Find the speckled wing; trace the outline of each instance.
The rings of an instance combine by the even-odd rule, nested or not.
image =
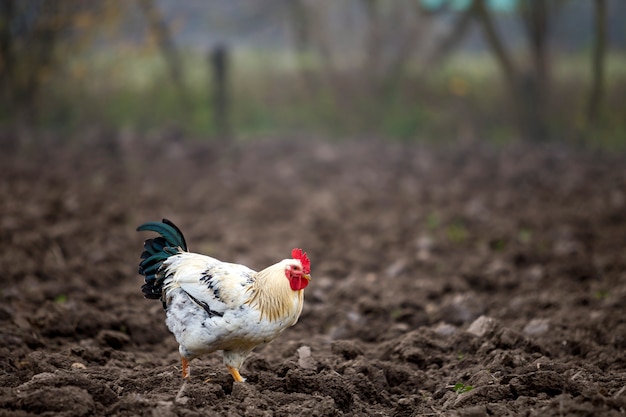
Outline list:
[[[166,291],[175,288],[180,288],[188,294],[193,301],[206,310],[209,316],[222,316],[226,310],[239,308],[247,299],[246,289],[253,282],[253,278],[256,272],[243,265],[223,262],[208,256],[187,252],[183,252],[167,259],[164,263],[166,277],[165,284]]]

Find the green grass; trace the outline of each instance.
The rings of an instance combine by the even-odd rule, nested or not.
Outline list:
[[[532,241],[532,231],[528,229],[522,228],[518,231],[517,236],[518,240],[522,243],[527,244]]]
[[[464,223],[460,220],[456,220],[446,228],[446,234],[449,240],[454,243],[462,243],[466,241],[468,237],[468,231]]]
[[[441,222],[440,216],[437,213],[433,212],[428,215],[426,222],[427,226],[430,231],[434,231],[435,230],[440,226]]]
[[[597,290],[594,294],[594,298],[596,298],[598,300],[603,300],[609,297],[610,294],[608,290],[600,289],[602,290]]]
[[[458,394],[460,394],[468,392],[472,390],[473,388],[472,386],[463,384],[464,383],[458,383],[454,385],[453,390]]]
[[[58,304],[62,304],[66,303],[68,299],[67,295],[63,294],[59,294],[61,295],[57,295],[54,299],[54,302]]]

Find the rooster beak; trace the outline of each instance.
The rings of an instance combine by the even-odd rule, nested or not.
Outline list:
[[[303,274],[303,278],[307,279],[308,282],[309,280],[310,282],[311,278],[310,274]]]

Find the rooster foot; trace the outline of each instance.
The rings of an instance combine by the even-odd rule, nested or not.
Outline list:
[[[231,367],[232,366],[227,366],[228,369],[230,373],[233,377],[236,383],[237,382],[245,382],[245,380],[240,374],[237,368]]]
[[[186,358],[181,356],[182,368],[182,378],[186,380],[188,380],[190,376],[189,363],[189,362]]]

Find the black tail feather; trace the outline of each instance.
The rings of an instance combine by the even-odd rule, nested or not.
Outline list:
[[[171,247],[180,247],[182,250],[187,251],[187,246],[183,235],[179,228],[173,223],[167,219],[163,219],[162,222],[148,222],[141,225],[137,228],[137,231],[153,231],[159,233],[163,239],[159,241],[159,238],[153,239],[158,246],[164,243]]]
[[[151,299],[162,299],[162,291],[164,276],[159,273],[164,261],[171,256],[181,252],[188,250],[183,234],[177,226],[167,219],[163,219],[162,222],[148,222],[141,225],[137,228],[137,231],[153,231],[161,234],[158,237],[144,241],[144,249],[140,257],[142,260],[139,265],[138,273],[145,276],[145,282],[142,287],[142,291],[145,297]]]

